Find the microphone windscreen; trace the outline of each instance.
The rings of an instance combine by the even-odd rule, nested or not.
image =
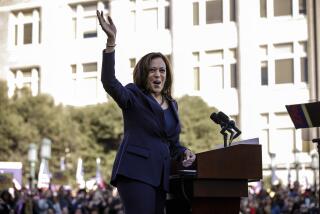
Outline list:
[[[219,114],[217,115],[219,119],[220,120],[224,123],[230,122],[228,121],[230,120],[228,116],[221,111],[217,113]]]
[[[220,120],[217,114],[218,113],[213,112],[210,116],[211,120],[213,120],[215,123],[220,124]]]

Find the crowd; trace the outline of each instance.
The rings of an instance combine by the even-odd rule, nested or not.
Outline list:
[[[284,186],[280,184],[272,186],[270,189],[266,190],[263,186],[258,189],[250,188],[248,197],[241,200],[241,213],[246,214],[298,214],[303,213],[312,214],[316,214],[320,213],[318,208],[318,196],[313,188],[309,188],[303,189],[297,180],[292,186]]]
[[[104,188],[98,188],[91,190],[80,189],[75,192],[62,186],[58,190],[48,189],[35,189],[32,191],[23,187],[20,191],[16,189],[13,192],[8,190],[2,190],[0,194],[0,214],[77,214],[124,214],[122,205],[116,188],[109,185]],[[263,186],[258,189],[255,187],[249,187],[249,194],[247,198],[242,198],[240,208],[241,214],[298,214],[302,213],[313,214],[320,213],[318,208],[318,196],[312,188],[303,189],[297,181],[291,186],[276,185],[267,190]]]
[[[31,191],[28,189],[15,190],[13,193],[6,190],[1,191],[0,198],[0,214],[72,214],[124,214],[123,210],[117,190],[111,186],[107,186],[106,188],[98,188],[94,190],[88,191],[84,189],[80,189],[75,193],[61,186],[58,190],[46,189],[35,190]]]

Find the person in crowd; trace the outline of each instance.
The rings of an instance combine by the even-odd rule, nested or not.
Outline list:
[[[170,159],[181,160],[184,167],[191,166],[197,156],[188,149],[182,146],[179,141],[179,135],[181,129],[177,112],[178,108],[177,103],[172,97],[172,72],[169,61],[163,54],[154,52],[149,53],[142,57],[135,67],[133,74],[133,83],[124,86],[119,82],[115,76],[115,50],[117,29],[109,15],[107,20],[103,17],[103,12],[97,11],[97,17],[102,29],[107,34],[107,40],[106,47],[103,52],[102,73],[101,79],[103,86],[106,91],[116,102],[121,109],[123,114],[124,124],[124,135],[115,160],[112,173],[111,184],[117,187],[125,210],[125,214],[138,213],[143,214],[160,213],[164,213],[165,201],[165,197],[169,187]]]
[[[0,197],[0,214],[7,214],[14,213],[14,202],[13,198],[9,192],[8,190],[5,190],[1,192]]]

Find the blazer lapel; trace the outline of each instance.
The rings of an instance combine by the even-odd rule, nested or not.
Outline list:
[[[171,108],[172,110],[173,108],[174,115],[178,123],[179,126],[180,123],[179,117],[176,104],[174,102],[176,101],[170,101],[169,104]]]
[[[154,113],[155,117],[156,120],[159,127],[159,130],[161,130],[161,135],[165,134],[164,133],[164,113],[160,106],[157,102],[152,96],[153,95],[147,94],[146,97],[146,99],[151,110]]]

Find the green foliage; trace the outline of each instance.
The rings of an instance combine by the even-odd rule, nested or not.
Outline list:
[[[211,113],[217,111],[217,109],[209,107],[200,97],[192,96],[184,96],[178,100],[180,120],[182,125],[182,130],[180,138],[181,142],[186,146],[191,149],[196,153],[206,151],[212,149],[217,145],[223,143],[223,140],[219,132],[220,128],[210,120]]]
[[[81,131],[86,133],[91,138],[97,141],[105,139],[119,139],[122,134],[123,130],[122,116],[121,112],[119,108],[115,103],[111,101],[106,104],[99,104],[94,106],[90,106],[76,109],[71,109],[72,118],[79,123],[81,127]]]

